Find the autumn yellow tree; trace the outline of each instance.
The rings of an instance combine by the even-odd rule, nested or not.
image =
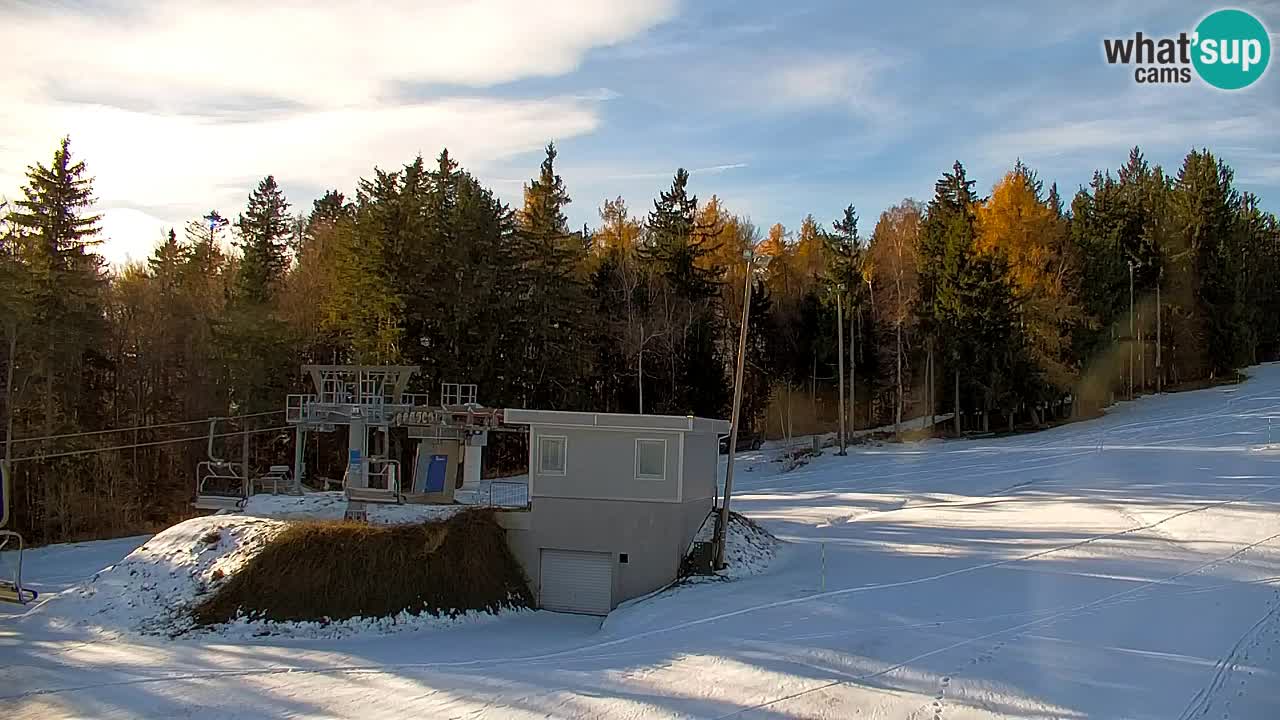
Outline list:
[[[803,219],[793,250],[793,265],[800,279],[803,291],[808,291],[824,282],[827,268],[823,234],[811,213]]]
[[[1077,266],[1068,243],[1066,223],[1055,203],[1043,197],[1041,184],[1033,172],[1020,162],[994,186],[989,199],[978,208],[978,248],[980,252],[1002,255],[1007,262],[1015,288],[1017,312],[1032,359],[1047,385],[1062,392],[1074,384],[1077,374],[1070,359],[1070,329],[1084,318],[1077,296]]]
[[[592,234],[592,247],[594,254],[599,255],[615,249],[629,254],[636,246],[639,241],[643,224],[637,219],[631,216],[625,201],[621,196],[611,200],[605,200],[599,211],[601,226]]]
[[[904,401],[904,377],[909,371],[908,363],[911,326],[915,317],[914,307],[917,296],[918,261],[916,252],[923,218],[923,208],[914,201],[906,200],[882,213],[873,233],[864,270],[865,275],[871,283],[873,296],[877,296],[879,318],[882,325],[892,329],[892,354],[894,358],[894,415],[895,433],[900,431]]]

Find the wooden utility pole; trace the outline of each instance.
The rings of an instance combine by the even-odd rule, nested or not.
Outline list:
[[[724,494],[716,525],[716,539],[714,551],[714,567],[719,570],[725,566],[725,547],[728,524],[730,517],[729,512],[738,432],[748,328],[749,324],[749,309],[752,291],[752,268],[755,257],[753,250],[747,249],[746,256],[747,262],[743,309],[741,320],[737,361],[736,365],[729,441]],[[763,263],[767,264],[769,256],[765,255]]]

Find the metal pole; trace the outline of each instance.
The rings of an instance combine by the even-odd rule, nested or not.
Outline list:
[[[749,251],[747,258],[747,265],[743,309],[740,330],[738,354],[735,374],[734,389],[724,495],[719,512],[714,560],[716,569],[724,568],[725,548],[728,523],[738,431],[749,315],[749,308],[752,290],[752,256]]]
[[[244,419],[242,429],[242,445],[241,449],[242,471],[243,475],[242,480],[244,491],[244,497],[247,498],[252,494],[252,486],[250,478],[249,463],[249,446],[248,419]]]
[[[300,491],[304,472],[304,456],[306,437],[303,427],[300,423],[295,430],[294,467],[294,476],[293,481],[296,488]]]
[[[820,592],[825,592],[825,568],[826,564],[825,557],[825,541],[821,545],[821,559],[820,582]]]
[[[839,430],[839,450],[838,455],[846,455],[847,436],[846,431],[846,413],[844,391],[845,382],[844,371],[844,349],[843,334],[842,295],[843,285],[836,294],[837,304],[838,355],[839,397],[839,411],[840,415]]]
[[[1129,270],[1129,294],[1130,298],[1129,331],[1128,343],[1129,347],[1129,364],[1128,393],[1129,399],[1133,400],[1134,362],[1134,294],[1133,263],[1131,259],[1128,264]]]

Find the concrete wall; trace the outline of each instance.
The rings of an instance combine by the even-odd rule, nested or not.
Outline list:
[[[687,543],[683,541],[687,526],[683,504],[571,499],[538,497],[534,499],[528,530],[512,528],[507,529],[508,546],[525,571],[531,590],[539,597],[540,553],[541,549],[560,549],[611,553],[614,561],[613,604],[659,589],[675,579]],[[618,561],[621,553],[628,554],[628,562],[624,564]]]
[[[521,522],[504,522],[510,548],[527,575],[531,590],[540,598],[541,550],[552,549],[610,553],[613,559],[613,605],[658,589],[674,581],[689,544],[711,509],[715,490],[718,443],[714,432],[675,432],[659,429],[580,427],[551,427],[531,425],[530,489],[531,507]],[[661,439],[666,441],[666,468],[663,480],[636,479],[636,439]],[[566,438],[566,466],[564,475],[541,473],[538,452],[539,438],[550,435]],[[620,555],[627,554],[627,563],[620,562]]]
[[[683,495],[684,502],[714,498],[716,492],[716,483],[718,459],[718,437],[712,434],[690,434],[685,436]]]
[[[650,430],[607,430],[591,428],[567,428],[532,426],[531,431],[530,491],[532,497],[619,499],[676,502],[678,497],[678,486],[681,433]],[[663,480],[635,478],[636,439],[661,439],[666,441],[666,472]],[[538,453],[539,438],[545,435],[566,437],[566,474],[558,475],[541,473]]]
[[[680,504],[683,536],[686,550],[712,509],[713,503],[710,497]]]

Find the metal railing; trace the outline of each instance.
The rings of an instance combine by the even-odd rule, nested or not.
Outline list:
[[[397,502],[402,502],[400,465],[399,461],[370,457],[366,488],[353,487],[350,483],[350,470],[344,475],[343,488],[349,500],[380,502]]]
[[[529,495],[527,483],[521,482],[499,481],[484,482],[475,492],[475,505],[486,507],[517,508],[524,508],[529,506]]]
[[[429,393],[402,393],[400,404],[412,407],[425,407],[429,406]]]
[[[446,407],[460,405],[476,404],[478,394],[476,384],[458,383],[441,383],[441,404]]]
[[[308,407],[316,401],[316,395],[312,394],[289,394],[286,399],[286,423],[296,424],[301,422],[308,416]]]
[[[301,495],[301,486],[293,477],[292,469],[286,465],[276,465],[270,467],[267,473],[255,479],[253,490],[257,492],[269,492],[274,495],[282,494]]]

